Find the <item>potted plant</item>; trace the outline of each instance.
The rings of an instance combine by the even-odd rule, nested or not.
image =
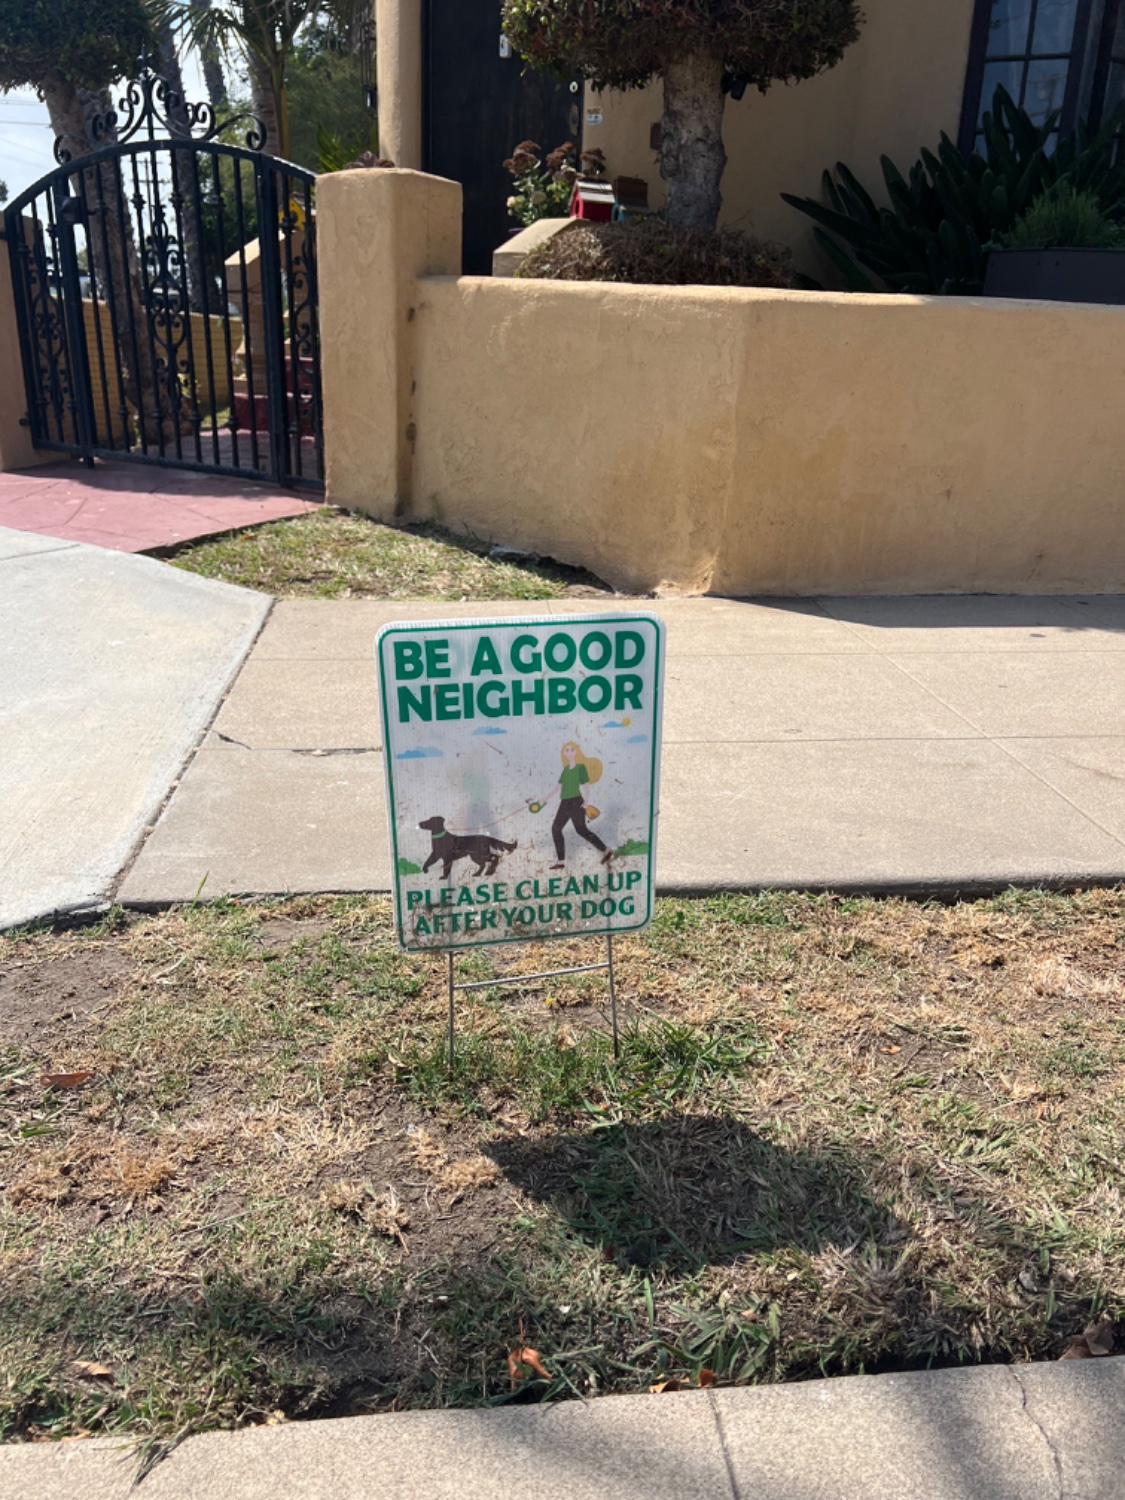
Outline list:
[[[984,296],[1125,305],[1125,227],[1108,217],[1091,191],[1079,191],[1070,183],[1060,182],[1036,199],[1008,232],[991,244],[984,284]]]

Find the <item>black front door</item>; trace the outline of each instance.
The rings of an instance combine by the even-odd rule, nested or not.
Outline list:
[[[492,254],[515,226],[505,205],[513,184],[502,164],[519,142],[530,138],[548,152],[566,140],[579,141],[581,90],[546,75],[526,69],[518,55],[501,56],[501,0],[426,0],[423,63],[423,163],[425,171],[461,182],[464,190],[463,268],[466,274],[489,274]]]

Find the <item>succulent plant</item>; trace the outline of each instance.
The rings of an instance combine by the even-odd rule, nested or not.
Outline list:
[[[1038,126],[1001,86],[983,120],[983,147],[965,156],[944,132],[937,153],[925,149],[906,177],[886,155],[880,159],[888,204],[879,204],[842,162],[823,176],[826,202],[783,194],[784,200],[816,222],[815,237],[839,271],[849,290],[980,295],[990,243],[1001,240],[1041,196],[1064,182],[1076,192],[1092,196],[1104,218],[1116,222],[1125,219],[1125,164],[1119,143],[1125,117],[1118,111],[1093,135],[1081,125],[1072,136],[1056,140],[1057,114]]]

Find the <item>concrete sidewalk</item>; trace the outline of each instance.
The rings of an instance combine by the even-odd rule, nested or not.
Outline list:
[[[183,572],[149,559],[0,528],[0,928],[104,902],[119,871],[168,792],[254,638],[269,606],[267,597]]]
[[[746,602],[705,598],[668,600],[566,600],[529,604],[409,604],[363,601],[279,603],[182,783],[120,890],[121,900],[140,905],[192,898],[206,875],[206,894],[388,889],[389,874],[373,652],[375,631],[390,619],[586,612],[591,608],[656,608],[667,621],[669,650],[658,879],[663,890],[795,887],[924,892],[1125,878],[1125,597],[942,597]]]
[[[1119,1500],[1125,1468],[1125,1360],[1110,1358],[1091,1362],[976,1368],[653,1396],[640,1395],[485,1411],[426,1412],[291,1424],[195,1437],[176,1449],[139,1487],[140,1500],[528,1500],[939,1500]],[[0,1500],[129,1500],[135,1462],[114,1440],[0,1447]]]

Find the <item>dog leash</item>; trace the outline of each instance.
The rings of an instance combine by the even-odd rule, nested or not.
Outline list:
[[[462,834],[470,834],[484,832],[505,822],[526,810],[534,812],[540,811],[546,803],[536,802],[532,799],[525,799],[524,804],[486,824],[459,830],[449,830],[450,832]]]
[[[518,807],[512,811],[501,816],[489,823],[466,829],[448,831],[458,836],[484,832],[505,822],[523,811],[525,807]],[[534,814],[540,812],[546,805],[546,800],[525,799],[526,810]],[[598,813],[596,809],[589,816],[595,819]]]

